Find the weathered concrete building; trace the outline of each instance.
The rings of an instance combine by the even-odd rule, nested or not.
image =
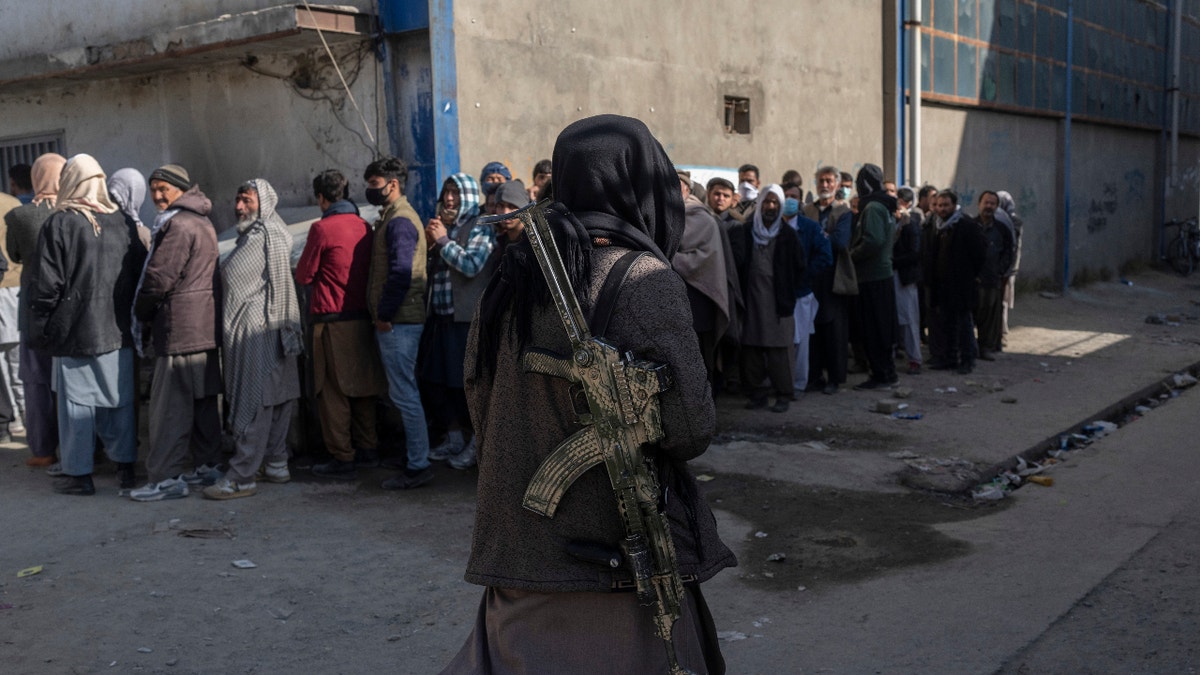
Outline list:
[[[102,5],[59,0],[31,3],[0,0],[0,171],[21,155],[50,147],[95,154],[110,171],[129,164],[145,171],[170,160],[187,166],[221,206],[238,182],[257,175],[274,182],[286,207],[312,206],[308,183],[314,172],[334,166],[356,179],[374,154],[393,151],[411,163],[410,193],[420,212],[428,214],[442,177],[460,169],[476,174],[487,161],[504,160],[520,178],[551,151],[556,133],[576,118],[611,111],[644,119],[678,164],[725,167],[754,162],[770,182],[792,167],[808,176],[822,163],[850,170],[871,161],[905,182],[928,182],[957,189],[970,209],[983,189],[1009,189],[1026,220],[1024,276],[1049,281],[1157,257],[1161,221],[1196,212],[1200,113],[1200,24],[1197,3],[1132,0],[849,0],[836,3],[762,1],[740,11],[727,3],[433,0],[356,0],[337,6],[276,5],[272,0],[107,0]]]

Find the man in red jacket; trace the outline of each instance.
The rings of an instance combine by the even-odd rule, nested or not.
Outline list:
[[[348,480],[356,479],[356,451],[377,462],[376,397],[387,392],[367,304],[367,286],[371,255],[372,235],[368,224],[359,216],[357,207],[348,199],[348,181],[339,171],[326,170],[313,179],[313,189],[323,216],[310,227],[304,249],[295,272],[297,283],[312,286],[310,315],[314,385],[326,448],[333,460],[313,466],[313,473],[321,477]]]

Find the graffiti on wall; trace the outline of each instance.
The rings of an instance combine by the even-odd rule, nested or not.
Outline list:
[[[1118,196],[1119,192],[1117,182],[1105,182],[1103,186],[1102,194],[1099,199],[1092,199],[1087,210],[1087,231],[1091,234],[1097,233],[1107,228],[1109,217],[1115,214],[1119,206]]]
[[[1140,169],[1135,169],[1125,172],[1124,177],[1126,185],[1126,193],[1125,197],[1128,201],[1140,204],[1145,204],[1146,177]]]

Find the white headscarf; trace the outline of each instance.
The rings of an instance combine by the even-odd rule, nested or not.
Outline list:
[[[755,245],[766,245],[778,234],[782,221],[782,206],[785,199],[784,192],[779,184],[770,184],[757,195],[755,210],[753,217],[752,232]],[[764,224],[762,217],[762,204],[767,194],[774,194],[777,198],[781,210],[769,227]]]
[[[75,211],[81,213],[92,224],[95,234],[99,236],[100,229],[93,213],[111,214],[118,211],[117,205],[113,203],[108,194],[105,173],[99,164],[91,155],[79,154],[71,158],[64,167],[59,180],[59,193],[56,200],[55,211]]]

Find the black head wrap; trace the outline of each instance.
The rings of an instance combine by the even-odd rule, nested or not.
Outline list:
[[[580,120],[566,127],[558,136],[553,153],[554,194],[558,201],[551,205],[546,215],[575,293],[586,311],[591,271],[592,240],[606,240],[613,245],[648,252],[668,264],[677,249],[684,227],[684,207],[675,168],[662,147],[642,121],[615,115],[601,115]],[[515,313],[513,325],[520,346],[525,346],[531,334],[532,308],[552,302],[544,278],[527,238],[506,248],[501,264],[481,299],[478,356],[474,372],[493,368],[505,311],[512,306]]]
[[[889,214],[894,214],[898,207],[897,199],[885,191],[883,187],[884,180],[882,168],[873,164],[865,164],[859,171],[855,182],[859,199],[858,212],[861,216],[869,203],[878,202],[884,206]]]

